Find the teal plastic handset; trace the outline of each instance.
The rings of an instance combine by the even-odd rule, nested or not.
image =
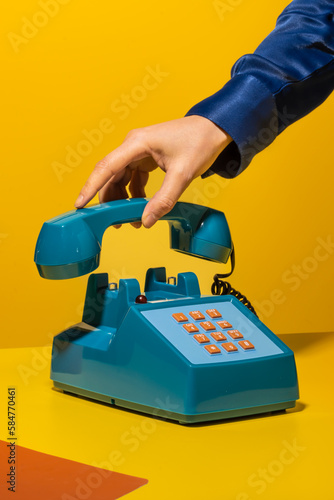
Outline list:
[[[71,211],[45,222],[40,232],[36,246],[35,255],[35,262],[41,276],[48,279],[66,279],[81,276],[94,271],[99,265],[100,254],[103,234],[108,227],[114,225],[140,221],[148,199],[137,198],[109,202]],[[224,214],[216,210],[199,205],[182,202],[178,202],[170,212],[161,219],[168,221],[170,229],[170,247],[177,251],[201,258],[216,262],[227,262],[233,249],[229,228]]]

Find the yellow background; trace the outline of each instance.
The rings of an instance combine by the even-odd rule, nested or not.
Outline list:
[[[192,105],[216,91],[228,80],[231,66],[244,53],[252,52],[274,26],[277,16],[288,3],[284,0],[270,2],[259,0],[224,1],[225,12],[218,12],[214,2],[201,0],[160,2],[127,0],[123,2],[63,0],[57,12],[41,15],[43,1],[20,0],[6,4],[6,12],[2,19],[2,140],[0,253],[1,267],[2,347],[49,345],[52,335],[80,319],[87,277],[61,282],[46,281],[39,277],[33,261],[35,243],[42,223],[51,217],[71,209],[80,189],[96,162],[120,143],[130,129],[183,116]],[[247,171],[233,181],[226,181],[215,176],[194,182],[182,196],[184,201],[201,203],[225,211],[236,247],[237,266],[231,282],[263,310],[262,302],[271,300],[261,318],[276,333],[333,331],[332,290],[334,254],[322,251],[322,261],[313,258],[319,239],[334,237],[332,190],[334,175],[332,164],[332,121],[334,101],[333,95],[321,107],[286,131],[265,151],[256,157]],[[110,229],[105,236],[100,271],[108,271],[112,282],[122,277],[137,277],[142,283],[147,267],[166,265],[169,276],[193,269],[199,277],[203,293],[209,293],[212,275],[225,267],[191,258],[169,251],[166,223],[160,223],[151,230],[124,228],[118,231]],[[113,132],[103,134],[102,142],[80,157],[75,167],[66,163],[67,148],[78,149],[85,138],[84,130],[96,129],[107,118],[114,126]],[[150,67],[165,73],[154,89],[139,91]],[[135,105],[126,116],[115,110],[115,103],[123,94],[136,96]],[[294,290],[282,276],[292,276],[293,265],[309,268]],[[150,179],[147,193],[150,197],[161,184],[163,173],[155,172]],[[61,175],[55,173],[54,161],[65,165],[66,169]],[[271,304],[276,296],[281,303]],[[41,26],[34,29],[28,22]]]

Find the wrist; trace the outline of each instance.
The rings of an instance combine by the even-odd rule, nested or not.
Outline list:
[[[232,137],[223,129],[219,126],[209,119],[200,115],[190,115],[185,117],[187,119],[191,119],[192,122],[196,130],[200,130],[201,135],[203,135],[210,146],[212,151],[218,155],[233,141]]]

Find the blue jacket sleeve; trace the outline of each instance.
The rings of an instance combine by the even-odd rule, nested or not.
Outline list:
[[[319,105],[327,98],[334,88],[334,0],[294,0],[286,7],[277,20],[276,27],[260,45],[253,54],[244,55],[233,65],[231,78],[221,90],[192,107],[186,115],[199,115],[207,118],[223,129],[232,137],[233,141],[219,156],[203,177],[216,173],[224,177],[235,177],[246,168],[256,154],[267,147],[286,127],[307,114]]]

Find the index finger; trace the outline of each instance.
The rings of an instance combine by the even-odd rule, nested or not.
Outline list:
[[[75,208],[81,208],[85,206],[109,180],[119,172],[126,168],[127,165],[132,162],[143,158],[149,156],[144,141],[141,139],[130,138],[125,140],[122,144],[97,163],[94,169],[82,189],[75,203]]]

